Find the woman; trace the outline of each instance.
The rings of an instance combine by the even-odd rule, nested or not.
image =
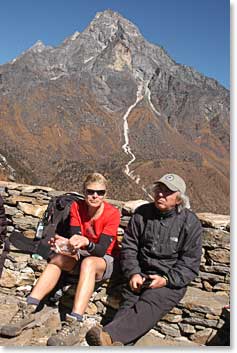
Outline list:
[[[120,215],[118,209],[109,204],[104,200],[106,193],[107,181],[100,173],[93,173],[88,175],[84,183],[84,191],[85,199],[77,202],[72,203],[70,211],[70,226],[71,238],[67,239],[58,235],[51,239],[50,243],[52,248],[56,253],[49,263],[36,284],[27,300],[27,305],[25,317],[32,321],[34,320],[34,312],[41,300],[56,286],[62,271],[71,271],[77,269],[79,270],[79,279],[75,295],[74,302],[71,314],[67,314],[65,323],[62,324],[61,330],[49,338],[47,344],[52,346],[65,345],[74,345],[79,339],[79,332],[84,313],[94,289],[95,281],[104,280],[110,278],[113,270],[114,257],[118,254],[117,237],[117,231],[120,220]],[[24,324],[10,329],[11,324],[0,332],[12,336],[19,334],[26,325]]]

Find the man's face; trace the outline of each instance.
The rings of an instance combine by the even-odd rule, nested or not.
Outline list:
[[[177,205],[181,203],[181,200],[179,200],[178,195],[180,194],[179,191],[175,191],[175,192],[169,189],[166,185],[162,183],[158,183],[155,189],[154,194],[154,199],[155,205],[161,212],[163,211],[167,211],[173,208]]]

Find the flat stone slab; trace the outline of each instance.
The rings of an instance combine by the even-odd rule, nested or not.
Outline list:
[[[170,340],[161,338],[156,336],[153,334],[149,332],[137,341],[135,345],[136,346],[142,347],[147,346],[175,346],[179,347],[186,346],[199,346],[199,345],[193,342],[185,341]]]
[[[204,226],[210,226],[214,228],[221,229],[225,229],[230,226],[230,217],[229,215],[225,215],[209,213],[197,213],[197,216],[201,222]]]
[[[188,287],[187,291],[184,297],[181,301],[179,305],[180,305],[189,309],[190,310],[208,314],[219,315],[220,315],[223,310],[224,307],[229,304],[229,299],[227,294],[223,293],[223,294],[204,291],[197,288],[192,287]]]
[[[24,184],[12,182],[6,181],[0,181],[0,187],[7,187],[7,188],[12,190],[17,189],[21,190],[23,192],[28,192],[32,193],[35,190],[39,190],[37,189],[43,190],[48,192],[53,191],[54,191],[54,189],[50,187],[42,186],[33,186],[28,184]]]
[[[123,214],[124,212],[130,215],[132,215],[138,207],[144,204],[146,204],[149,202],[145,200],[131,200],[133,201],[128,201],[124,203],[123,208]]]

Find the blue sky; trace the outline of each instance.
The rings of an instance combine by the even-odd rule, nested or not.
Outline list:
[[[119,13],[134,23],[149,42],[163,46],[168,53],[176,62],[190,66],[207,76],[217,79],[221,84],[228,88],[230,87],[229,66],[230,55],[229,30],[230,21],[229,14],[229,0],[104,0],[2,0],[0,8],[1,19],[0,24],[1,41],[0,50],[0,64],[3,64],[15,58],[34,44],[37,40],[41,40],[47,45],[57,46],[67,37],[77,31],[81,32],[86,28],[97,12],[105,10],[109,8]]]

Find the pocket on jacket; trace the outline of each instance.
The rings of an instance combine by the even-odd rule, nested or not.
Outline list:
[[[174,257],[174,253],[175,255],[177,252],[177,247],[178,243],[174,241],[170,241],[169,243],[160,244],[158,245],[158,249],[159,257],[161,258]]]

